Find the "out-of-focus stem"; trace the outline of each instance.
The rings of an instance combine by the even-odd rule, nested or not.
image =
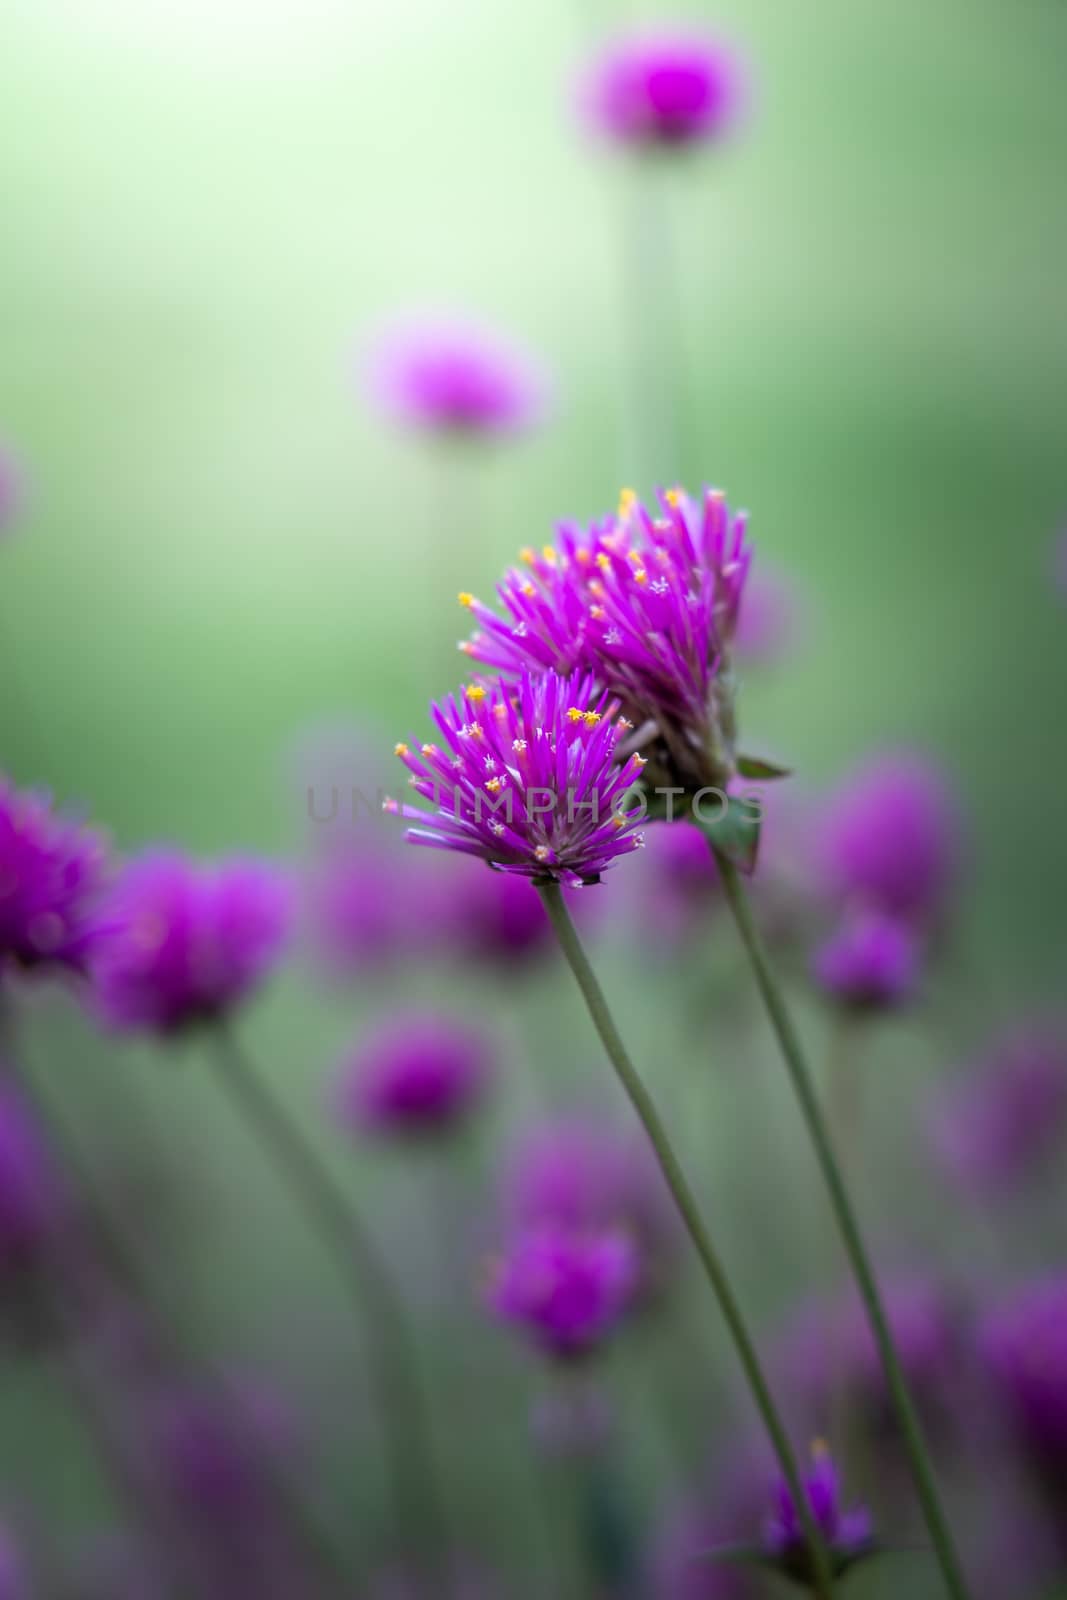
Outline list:
[[[712,845],[724,890],[782,1054],[820,1168],[881,1359],[924,1516],[948,1593],[956,1600],[967,1600],[968,1590],[917,1415],[898,1356],[874,1271],[829,1133],[800,1040],[771,967],[736,865]]]
[[[817,1576],[813,1592],[818,1600],[826,1600],[833,1592],[828,1552],[811,1510],[788,1434],[773,1399],[755,1347],[725,1269],[714,1246],[651,1095],[627,1053],[600,985],[588,960],[558,884],[550,881],[539,887],[562,950],[584,998],[593,1024],[621,1083],[646,1132],[675,1203],[688,1232],[723,1315],[752,1394],[802,1522]]]
[[[365,1228],[348,1196],[339,1188],[315,1150],[227,1028],[215,1028],[215,1076],[298,1199],[308,1221],[339,1268],[341,1279],[365,1328],[381,1413],[394,1532],[399,1548],[420,1537],[439,1565],[435,1574],[442,1596],[448,1592],[447,1573],[451,1560],[440,1488],[435,1472],[417,1352],[402,1299],[372,1235]]]

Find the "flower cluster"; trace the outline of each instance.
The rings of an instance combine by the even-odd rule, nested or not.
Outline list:
[[[56,816],[47,795],[17,790],[0,774],[0,968],[8,962],[25,969],[56,968],[84,971],[98,930],[97,908],[107,875],[107,851],[103,838],[79,823]]]
[[[734,776],[734,707],[730,654],[751,561],[744,514],[732,516],[722,494],[708,489],[698,503],[675,489],[664,494],[656,515],[625,490],[617,515],[585,530],[564,526],[557,544],[523,551],[523,566],[509,570],[497,589],[505,614],[501,616],[469,594],[460,595],[479,627],[461,647],[469,657],[508,677],[523,671],[589,672],[601,688],[618,699],[635,728],[633,745],[656,759],[654,770],[689,792],[706,785],[725,787]]]
[[[103,1017],[118,1030],[172,1034],[198,1022],[219,1019],[254,990],[278,959],[289,930],[291,899],[287,883],[275,869],[251,860],[229,860],[214,864],[199,864],[176,852],[154,852],[130,863],[119,878],[107,907],[109,925],[94,950],[93,975],[96,995]]]
[[[438,1013],[418,1013],[387,1020],[362,1041],[342,1069],[336,1091],[337,1111],[345,1125],[389,1134],[427,1134],[446,1130],[456,1125],[478,1102],[492,1072],[492,1052],[488,1040],[479,1032]]]
[[[709,141],[722,135],[736,119],[742,102],[742,75],[735,55],[723,46],[695,32],[664,31],[633,33],[611,43],[588,73],[584,96],[587,113],[596,128],[610,139],[632,148],[676,147]]]
[[[381,342],[372,367],[371,384],[384,410],[400,423],[432,433],[477,437],[517,432],[534,424],[545,404],[545,381],[531,358],[490,330],[460,319],[423,319],[393,330]]]
[[[630,1305],[640,1278],[637,1252],[628,1234],[617,1229],[585,1230],[545,1224],[518,1235],[491,1275],[488,1299],[492,1309],[503,1319],[520,1325],[543,1352],[563,1360],[589,1354],[612,1332]]]
[[[410,841],[479,857],[505,872],[568,883],[588,883],[643,842],[637,827],[643,813],[626,802],[645,762],[637,752],[619,761],[618,744],[631,729],[617,714],[617,705],[586,674],[563,677],[551,672],[536,678],[525,672],[516,684],[472,685],[433,710],[443,744],[424,743],[417,751],[402,743],[396,751],[410,771],[413,790],[436,808],[430,812],[389,800],[387,809],[411,822]]]

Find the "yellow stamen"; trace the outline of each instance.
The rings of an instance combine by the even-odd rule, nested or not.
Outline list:
[[[575,707],[570,707],[567,712],[568,720],[573,723],[579,722],[583,719],[584,713],[581,708]]]
[[[643,568],[638,568],[634,573],[634,581],[640,585],[647,583],[647,571]]]
[[[611,564],[611,558],[606,552],[602,551],[596,556],[596,562],[602,571],[606,571],[610,570]]]
[[[535,848],[534,854],[536,859],[543,861],[547,859],[551,853],[549,846],[541,845]]]
[[[591,728],[596,726],[602,719],[602,714],[592,711],[586,711],[583,716],[583,720],[586,726]]]
[[[605,609],[602,605],[595,605],[590,608],[590,615],[593,619],[598,621],[603,620],[606,614]]]
[[[667,504],[673,508],[678,508],[682,503],[684,497],[683,490],[678,486],[667,491],[664,497]]]
[[[461,591],[458,595],[459,604],[467,608],[471,607],[475,602],[475,598],[472,593],[465,591]]]
[[[527,582],[521,586],[521,592],[524,596],[531,597],[536,594],[536,587],[534,584]]]
[[[494,794],[498,793],[504,785],[503,780],[499,776],[486,781],[485,786],[488,791]]]
[[[633,488],[623,488],[620,493],[618,505],[618,516],[624,517],[630,514],[637,504],[637,496]]]
[[[486,688],[478,683],[467,687],[466,692],[467,698],[476,702],[480,701],[486,698],[487,692]]]
[[[557,559],[557,553],[554,547],[549,544],[545,544],[542,549],[542,555],[545,563],[551,567],[556,565]]]
[[[519,553],[519,557],[522,562],[528,565],[533,565],[536,559],[535,553],[531,547],[523,547]]]
[[[409,752],[409,748],[406,743],[400,742],[394,746],[394,754],[398,757],[403,757],[407,756]]]
[[[431,757],[438,754],[437,747],[428,743],[421,746],[421,754],[425,757]]]

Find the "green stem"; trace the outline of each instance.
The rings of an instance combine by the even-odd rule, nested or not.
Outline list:
[[[382,1422],[393,1530],[399,1549],[421,1534],[436,1560],[441,1581],[450,1561],[442,1499],[436,1477],[418,1359],[402,1300],[373,1237],[306,1137],[245,1054],[232,1032],[222,1026],[215,1030],[214,1062],[217,1080],[290,1185],[321,1242],[338,1265],[342,1281],[365,1327]]]
[[[756,978],[757,985],[776,1036],[815,1153],[876,1342],[910,1462],[921,1507],[948,1592],[955,1600],[967,1600],[968,1592],[918,1418],[899,1359],[873,1269],[819,1103],[800,1041],[773,973],[739,874],[733,863],[712,845],[725,893]]]
[[[826,1545],[815,1522],[788,1435],[771,1394],[758,1355],[724,1267],[716,1251],[652,1097],[626,1051],[605,998],[586,955],[557,882],[537,885],[564,955],[583,995],[592,1021],[620,1081],[645,1130],[676,1205],[698,1255],[730,1333],[750,1389],[802,1522],[817,1576],[813,1592],[818,1600],[829,1600],[833,1587]]]

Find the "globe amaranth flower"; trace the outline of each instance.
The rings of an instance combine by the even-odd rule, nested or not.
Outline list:
[[[234,858],[212,863],[196,862],[177,852],[153,852],[131,862],[120,876],[106,910],[111,925],[93,953],[94,990],[104,1019],[118,1030],[172,1034],[198,1023],[222,1019],[252,994],[278,962],[291,925],[292,898],[287,878],[278,870],[259,861]]]
[[[385,412],[398,422],[432,433],[472,436],[489,436],[520,432],[538,421],[545,408],[547,388],[545,377],[533,357],[488,328],[460,319],[421,318],[397,327],[382,338],[371,368],[372,393]]]
[[[743,105],[743,75],[737,55],[725,45],[694,31],[660,29],[631,33],[610,42],[587,72],[581,97],[585,113],[597,130],[621,145],[640,148],[677,147],[719,139],[734,125]]]
[[[978,1332],[978,1348],[983,1368],[1020,1443],[1044,1478],[1058,1483],[1062,1507],[1067,1510],[1067,1367],[1067,1274],[1060,1271],[1009,1291],[987,1314]]]
[[[638,753],[617,761],[617,745],[630,729],[617,715],[617,705],[586,676],[561,677],[551,671],[536,678],[525,672],[517,684],[471,685],[432,711],[444,744],[397,745],[397,753],[410,771],[412,788],[436,808],[431,812],[389,801],[387,809],[415,824],[406,835],[411,842],[476,856],[507,873],[574,884],[593,882],[621,857],[640,847],[642,810],[625,804],[645,762]]]
[[[680,1242],[678,1223],[661,1174],[646,1145],[627,1135],[602,1116],[582,1112],[553,1116],[524,1130],[508,1157],[503,1180],[504,1209],[515,1228],[526,1233],[547,1225],[586,1234],[622,1227],[636,1250],[638,1274],[634,1293],[642,1297],[661,1288],[677,1258]]]
[[[841,1576],[859,1561],[874,1553],[873,1521],[865,1506],[846,1510],[842,1507],[838,1472],[828,1448],[820,1441],[814,1446],[812,1465],[803,1477],[803,1488],[812,1516],[826,1543],[835,1577]],[[812,1556],[795,1499],[787,1483],[781,1478],[777,1484],[775,1508],[765,1524],[763,1535],[763,1549],[784,1574],[805,1586],[810,1586],[814,1576]]]
[[[46,794],[18,790],[0,774],[0,970],[9,963],[22,968],[84,970],[98,929],[97,908],[106,880],[109,859],[103,837],[79,823],[56,815]]]
[[[994,1042],[983,1060],[937,1100],[930,1115],[929,1130],[934,1151],[948,1173],[975,1193],[995,1194],[1004,1192],[1042,1164],[1062,1140],[1067,1120],[1067,1038],[1045,1024],[1023,1026]]]
[[[936,762],[918,752],[902,751],[875,756],[858,767],[830,797],[821,818],[821,854],[829,889],[843,898],[866,903],[899,917],[924,923],[935,922],[944,909],[960,865],[962,822],[959,807],[946,774]]]
[[[845,1009],[868,1012],[898,1008],[914,997],[920,974],[919,943],[914,929],[900,920],[871,909],[864,908],[846,915],[842,924],[815,953],[811,969],[816,983],[829,998]]]
[[[572,1359],[592,1353],[616,1328],[632,1303],[639,1281],[639,1260],[633,1241],[622,1230],[579,1230],[547,1224],[517,1234],[492,1272],[487,1302],[497,1316],[522,1328],[541,1351],[559,1359]]]
[[[654,760],[649,776],[691,791],[706,786],[726,786],[734,776],[735,712],[730,653],[751,560],[744,515],[732,516],[721,493],[707,489],[698,504],[677,489],[664,494],[655,515],[624,490],[617,515],[586,530],[563,527],[557,545],[522,552],[523,567],[510,570],[498,586],[504,617],[469,594],[460,595],[479,627],[460,647],[468,656],[507,676],[523,670],[591,673],[602,689],[618,699],[635,729],[632,745]]]
[[[380,1022],[360,1043],[343,1066],[335,1091],[336,1113],[347,1127],[397,1135],[420,1135],[446,1131],[464,1120],[479,1105],[493,1073],[494,1050],[485,1034],[441,1012],[408,1013]]]

